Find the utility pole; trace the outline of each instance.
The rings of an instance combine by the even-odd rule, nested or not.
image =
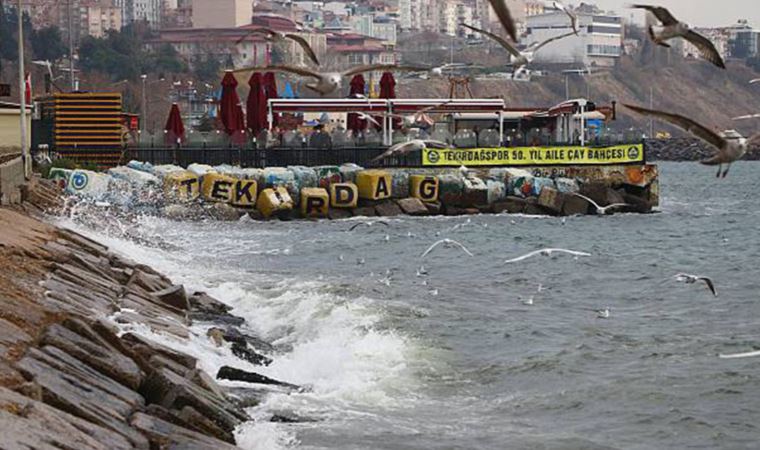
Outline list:
[[[24,168],[24,175],[28,181],[31,177],[31,159],[29,153],[27,138],[27,122],[26,107],[27,109],[26,98],[25,67],[24,48],[23,21],[22,4],[22,0],[18,0],[17,6],[18,20],[18,55],[19,73],[20,123],[21,145],[22,161]]]
[[[73,19],[72,4],[74,0],[68,0],[68,39],[69,53],[70,85],[71,92],[74,92],[76,89],[75,83],[74,60],[73,56],[74,52],[73,25]]]
[[[142,112],[142,117],[140,122],[140,126],[141,134],[145,134],[145,128],[147,120],[147,107],[146,94],[147,74],[141,74],[142,86],[142,93],[141,98],[142,108],[141,106]]]
[[[649,139],[653,139],[654,135],[653,128],[653,120],[654,119],[650,118],[649,127]],[[650,86],[650,110],[653,109],[653,87]]]

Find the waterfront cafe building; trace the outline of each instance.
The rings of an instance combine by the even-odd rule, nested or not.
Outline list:
[[[21,110],[19,103],[0,102],[0,150],[19,149],[21,140],[20,114]],[[27,105],[27,113],[26,117],[27,123],[27,146],[31,145],[32,115],[32,107]]]

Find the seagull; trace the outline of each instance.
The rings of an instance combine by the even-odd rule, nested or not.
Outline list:
[[[719,67],[725,69],[725,63],[712,42],[705,37],[690,29],[688,24],[679,21],[664,7],[649,5],[635,4],[630,7],[637,9],[644,9],[652,13],[661,22],[662,26],[649,26],[648,31],[650,38],[655,44],[669,48],[671,46],[665,42],[675,38],[683,38],[695,46],[706,60]]]
[[[627,207],[631,205],[624,203],[619,203],[611,204],[607,206],[603,207],[599,206],[595,201],[588,197],[578,193],[574,193],[572,194],[583,199],[587,201],[593,205],[596,209],[596,215],[606,215],[609,210],[616,208]]]
[[[749,84],[754,84],[760,82],[760,78],[755,78],[757,79],[750,80]]]
[[[576,257],[586,257],[591,256],[591,254],[583,252],[576,251],[564,249],[554,248],[546,248],[537,250],[516,258],[504,261],[507,263],[512,263],[521,261],[536,256],[540,255],[545,256],[550,256],[554,253],[564,253],[572,255]]]
[[[475,27],[462,22],[461,26],[483,34],[489,37],[497,42],[511,54],[514,58],[510,63],[516,68],[514,72],[520,72],[524,67],[533,62],[536,52],[545,46],[552,42],[574,35],[574,32],[567,33],[556,36],[539,43],[537,42],[528,46],[525,51],[519,51],[514,44],[495,34]]]
[[[719,152],[711,158],[699,162],[704,165],[719,165],[716,177],[720,177],[723,164],[729,165],[722,174],[723,179],[727,176],[731,164],[742,157],[747,151],[749,144],[760,141],[760,134],[755,135],[748,139],[734,130],[727,130],[719,135],[713,131],[689,118],[676,114],[643,108],[638,106],[624,104],[624,106],[640,114],[652,116],[670,123],[688,132],[716,148]]]
[[[428,275],[428,271],[425,269],[424,265],[421,265],[419,269],[417,270],[416,275],[418,277],[422,277]]]
[[[424,258],[437,247],[442,244],[448,248],[454,246],[458,247],[463,251],[469,256],[472,257],[474,256],[465,246],[458,242],[454,240],[446,238],[448,239],[443,239],[436,242],[429,247],[421,256],[421,258]]]
[[[338,258],[340,262],[341,261],[344,261],[344,255],[342,254],[340,254]]]
[[[744,120],[751,119],[760,118],[760,113],[754,113],[756,114],[751,114],[747,115],[739,116],[732,118],[732,120]]]
[[[750,352],[733,354],[719,354],[719,358],[726,359],[736,359],[743,358],[760,356],[760,351],[754,351]]]
[[[439,290],[437,289],[433,289],[428,291],[428,293],[432,296],[438,296],[439,292]]]
[[[360,258],[358,259],[357,260],[357,265],[363,265],[365,264],[365,260],[364,258]]]
[[[383,71],[424,71],[428,69],[418,67],[402,66],[391,64],[371,64],[359,66],[340,72],[317,72],[307,68],[285,65],[277,65],[262,67],[252,67],[239,69],[232,71],[235,73],[255,71],[265,71],[289,73],[300,76],[315,78],[315,82],[303,85],[311,90],[316,92],[323,96],[334,92],[341,88],[343,78],[366,72]]]
[[[597,313],[597,318],[606,319],[610,317],[610,308],[606,308],[594,311]]]
[[[465,222],[457,224],[450,228],[448,231],[451,232],[469,225],[471,225],[472,222],[470,218],[468,218]]]
[[[521,302],[525,305],[531,306],[534,305],[534,296],[531,296]]]
[[[693,284],[699,281],[703,281],[715,297],[719,296],[712,280],[709,277],[692,275],[683,273],[679,273],[674,277],[678,282],[682,282],[688,284]]]
[[[236,45],[242,42],[252,34],[261,34],[265,35],[265,39],[270,42],[281,42],[291,40],[297,43],[301,47],[312,62],[318,66],[321,65],[315,53],[306,39],[298,35],[290,33],[284,33],[268,28],[257,28],[250,31],[236,41]]]
[[[513,41],[517,42],[517,28],[505,0],[488,0],[495,13],[502,27]]]
[[[359,222],[351,226],[347,231],[350,232],[361,226],[366,226],[371,227],[375,225],[376,224],[380,224],[385,226],[388,227],[390,226],[388,222],[383,220],[379,220],[377,221],[369,221]]]
[[[405,155],[412,152],[423,151],[428,148],[445,149],[450,147],[447,143],[439,141],[431,140],[414,139],[407,142],[399,143],[390,147],[383,153],[371,161],[374,163],[389,157],[396,156]]]
[[[551,6],[556,9],[564,12],[570,18],[571,22],[571,26],[573,30],[575,35],[578,35],[579,31],[577,27],[578,19],[576,15],[565,5],[558,1],[552,1]]]

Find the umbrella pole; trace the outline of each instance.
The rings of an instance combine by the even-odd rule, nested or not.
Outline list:
[[[272,99],[268,99],[267,101],[268,117],[268,127],[269,131],[272,131],[273,127],[273,116]]]

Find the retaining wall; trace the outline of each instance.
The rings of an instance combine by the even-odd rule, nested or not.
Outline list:
[[[21,157],[11,154],[9,155],[0,155],[0,205],[5,206],[12,204],[17,204],[21,202],[21,187],[25,182],[23,162]]]

